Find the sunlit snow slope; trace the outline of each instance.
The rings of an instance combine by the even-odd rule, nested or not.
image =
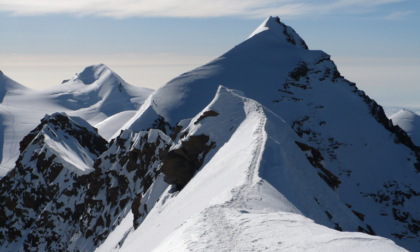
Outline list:
[[[64,81],[61,85],[41,91],[31,90],[15,82],[1,73],[0,76],[0,177],[4,176],[14,165],[19,154],[18,145],[22,138],[32,130],[45,115],[57,112],[63,112],[86,119],[89,123],[99,128],[99,133],[108,139],[124,122],[121,118],[126,118],[129,112],[133,112],[139,108],[152,90],[129,85],[105,65],[101,64],[87,67],[83,71],[72,78]],[[106,118],[112,121],[109,128]],[[118,118],[113,120],[110,118]]]
[[[212,62],[177,77],[151,95],[133,118],[122,128],[136,131],[156,127],[169,133],[181,120],[194,117],[209,103],[220,85],[240,91],[244,97],[250,98],[261,104],[283,120],[298,137],[296,144],[314,168],[317,174],[331,190],[357,219],[363,223],[356,230],[387,237],[410,249],[419,248],[420,214],[419,151],[405,132],[388,120],[381,106],[371,99],[353,83],[341,76],[330,56],[321,51],[308,49],[305,43],[293,29],[285,25],[277,18],[270,17],[245,41]],[[352,230],[336,222],[339,214],[325,209],[323,213],[324,217],[330,219],[330,226],[340,230]],[[306,211],[303,206],[297,206],[302,202],[294,197],[287,200],[296,202],[296,206],[304,215],[313,219],[318,223],[325,224],[321,218],[315,218],[312,211]],[[238,153],[235,159],[248,156]],[[278,167],[273,161],[272,172]],[[273,156],[281,155],[275,150]]]
[[[167,187],[154,207],[136,230],[132,230],[133,215],[129,214],[97,251],[109,251],[118,247],[122,251],[203,251],[305,251],[355,251],[405,251],[389,240],[360,233],[342,233],[331,229],[338,226],[346,230],[355,231],[365,224],[356,217],[353,212],[338,199],[336,195],[316,173],[316,169],[312,166],[296,143],[299,139],[295,132],[280,118],[256,102],[239,95],[235,91],[220,87],[213,101],[185,125],[179,135],[185,136],[173,143],[171,150],[182,148],[183,143],[191,141],[193,136],[208,135],[213,147],[206,156],[203,167],[187,185],[179,192],[173,192],[173,187]],[[151,187],[152,191],[165,185],[162,181],[158,180]],[[212,116],[204,117],[209,111],[217,112]],[[315,224],[311,219],[330,228]]]
[[[275,17],[269,17],[246,40],[212,62],[179,76],[148,96],[134,95],[122,80],[103,65],[89,67],[62,85],[44,92],[34,92],[17,85],[9,93],[28,93],[26,100],[48,97],[37,105],[65,108],[68,114],[85,118],[99,128],[99,133],[111,140],[108,144],[88,123],[62,113],[47,116],[22,142],[17,166],[0,181],[0,205],[0,243],[3,249],[28,251],[343,251],[420,251],[420,151],[406,132],[389,120],[380,106],[352,83],[341,76],[329,55],[319,50],[310,50],[298,34]],[[22,113],[29,110],[26,104]]]

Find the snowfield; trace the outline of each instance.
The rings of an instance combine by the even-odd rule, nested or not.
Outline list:
[[[0,177],[4,176],[14,166],[19,153],[19,141],[33,129],[45,115],[57,112],[65,112],[72,116],[77,116],[86,120],[95,127],[99,128],[99,132],[107,139],[114,134],[137,109],[141,106],[152,90],[129,85],[105,65],[101,64],[87,67],[80,73],[58,86],[41,91],[31,90],[13,81],[2,73],[0,75],[0,119],[1,123],[0,130]]]
[[[407,251],[395,245],[392,241],[379,237],[366,235],[361,233],[339,232],[314,223],[309,219],[297,214],[286,212],[247,212],[221,206],[207,209],[197,216],[191,218],[179,228],[159,246],[154,251],[251,251],[291,251],[295,252],[306,251],[320,252],[329,251],[333,252],[340,251],[363,251],[367,252],[376,251]]]
[[[192,119],[184,131],[196,135],[208,133],[217,146],[200,171],[179,193],[173,193],[170,187],[163,193],[158,202],[141,225],[134,231],[131,226],[132,214],[129,215],[97,251],[136,251],[140,250],[149,251],[278,251],[284,249],[288,251],[365,251],[406,251],[389,240],[360,233],[338,232],[318,224],[306,217],[299,208],[312,217],[317,217],[319,222],[328,225],[328,219],[317,204],[326,204],[332,213],[341,214],[343,228],[354,229],[358,219],[345,207],[340,203],[328,187],[319,179],[294,142],[299,139],[286,123],[254,101],[240,96],[235,91],[220,87],[213,101],[200,113]],[[209,110],[221,113],[217,116],[203,119],[202,123],[195,124],[200,115]],[[318,203],[313,200],[316,195]]]
[[[329,55],[319,50],[311,50],[295,31],[275,17],[269,17],[243,42],[213,61],[181,75],[155,91],[130,86],[103,64],[90,66],[58,87],[43,91],[29,90],[5,76],[0,76],[2,102],[0,107],[3,177],[0,183],[0,250],[23,251],[309,251],[420,251],[420,149],[416,146],[417,116],[404,110],[388,120],[382,107],[340,74]],[[65,111],[44,117],[43,113]],[[16,167],[7,173],[17,157]],[[37,127],[39,118],[44,118]]]
[[[278,146],[266,146],[264,155],[269,163],[266,179],[298,209],[307,217],[318,223],[338,230],[351,231],[361,231],[386,237],[412,250],[419,246],[420,201],[419,164],[420,160],[418,152],[412,141],[402,129],[394,127],[385,114],[383,108],[352,83],[341,76],[329,55],[321,51],[308,49],[305,43],[293,29],[283,24],[276,18],[270,17],[262,23],[248,39],[213,61],[174,79],[150,95],[147,100],[134,116],[121,128],[136,131],[147,129],[156,121],[163,118],[168,125],[175,127],[179,121],[197,116],[212,100],[220,85],[237,91],[243,96],[254,100],[270,111],[289,127],[282,126],[298,136],[286,149],[299,148],[301,162],[309,162],[312,167],[300,172],[308,177],[319,176],[328,187],[329,199],[321,203],[319,197],[309,199],[300,197],[309,191],[316,191],[318,187],[312,188],[313,183],[299,177],[284,177],[280,170],[290,167],[296,171],[298,167],[285,165],[291,158],[288,154],[282,157]],[[224,125],[223,121],[210,125],[209,136]],[[232,157],[232,162],[239,158],[244,160],[249,154],[246,149]],[[240,149],[243,144],[239,143],[234,146]],[[190,183],[200,176],[200,171]],[[333,203],[338,196],[340,203]],[[328,195],[318,191],[317,195]],[[279,127],[278,121],[272,127]],[[228,131],[222,131],[222,137]],[[237,126],[229,125],[227,129]]]

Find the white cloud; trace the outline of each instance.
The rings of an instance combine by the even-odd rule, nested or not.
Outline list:
[[[10,12],[16,15],[37,15],[57,13],[65,13],[77,15],[94,15],[121,18],[137,16],[146,17],[219,17],[224,16],[265,17],[270,15],[293,16],[298,16],[310,14],[325,14],[334,11],[347,11],[350,9],[361,9],[372,8],[387,4],[401,2],[405,0],[321,0],[317,1],[309,0],[213,0],[209,1],[205,0],[96,0],[39,0],[35,1],[31,0],[0,0],[0,11],[6,12]]]
[[[394,12],[385,17],[385,19],[392,20],[399,20],[403,19],[408,16],[412,14],[414,12],[412,11],[396,11],[398,12]]]

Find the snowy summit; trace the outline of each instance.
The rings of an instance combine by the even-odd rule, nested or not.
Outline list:
[[[46,90],[38,91],[32,90],[8,78],[5,74],[0,74],[0,118],[2,122],[0,129],[0,178],[13,168],[19,154],[19,141],[34,128],[45,115],[57,112],[65,112],[70,115],[83,118],[99,129],[100,134],[105,138],[109,139],[125,122],[129,118],[134,115],[136,110],[140,107],[152,91],[146,88],[135,87],[127,83],[109,68],[103,64],[87,66],[82,72],[70,79],[63,81],[63,84],[55,86]]]
[[[271,33],[273,37],[281,43],[283,43],[306,49],[308,48],[305,42],[294,30],[294,29],[286,25],[281,22],[279,17],[269,17],[256,29],[254,31],[248,38],[249,39],[261,33]]]
[[[403,109],[398,112],[390,117],[390,118],[395,125],[397,125],[407,132],[413,141],[417,146],[420,146],[420,116],[409,110]]]
[[[246,40],[211,62],[178,76],[156,91],[135,90],[104,65],[91,66],[56,88],[40,94],[21,97],[52,97],[46,101],[73,111],[44,117],[38,126],[34,125],[21,142],[16,164],[0,182],[0,250],[25,251],[302,251],[420,251],[420,151],[409,134],[386,117],[382,107],[342,76],[328,54],[318,50],[310,50],[302,38],[290,27],[282,23],[278,17],[269,17]],[[87,123],[100,127],[98,132]]]

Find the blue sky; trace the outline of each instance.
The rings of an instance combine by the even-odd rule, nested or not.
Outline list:
[[[213,59],[244,40],[268,15],[278,16],[299,33],[311,49],[320,49],[331,55],[341,73],[381,104],[411,107],[420,107],[420,0],[317,0],[215,0],[211,1],[195,0],[72,0],[34,0],[0,0],[0,68],[5,74],[28,87],[39,89],[58,84],[82,70],[85,66],[104,62],[128,82],[135,85],[157,88],[178,75]]]

